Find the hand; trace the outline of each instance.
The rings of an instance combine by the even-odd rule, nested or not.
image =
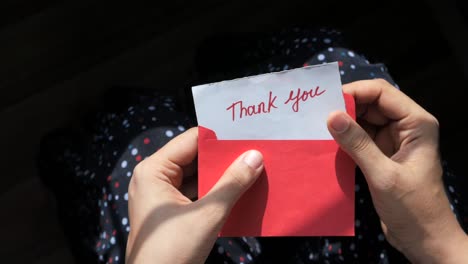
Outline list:
[[[368,183],[374,206],[380,218],[383,231],[388,241],[412,261],[425,263],[459,261],[464,257],[467,264],[468,241],[450,208],[444,189],[442,179],[442,170],[438,148],[438,121],[408,97],[384,80],[370,80],[356,82],[343,86],[343,91],[354,96],[356,103],[356,110],[361,127],[343,112],[335,112],[330,115],[328,121],[329,131],[344,151],[351,156],[363,172]]]
[[[263,170],[263,157],[258,151],[248,151],[235,160],[216,184],[205,197],[195,202],[183,195],[180,190],[184,176],[192,174],[194,170],[193,162],[197,154],[197,144],[198,132],[197,128],[193,128],[175,138],[154,154],[137,165],[129,186],[129,214],[131,229],[128,239],[126,257],[127,263],[203,263],[213,246],[218,234],[235,202],[255,181]]]

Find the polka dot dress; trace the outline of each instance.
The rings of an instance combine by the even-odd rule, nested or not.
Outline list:
[[[40,172],[45,184],[51,188],[57,197],[60,218],[74,254],[81,263],[124,263],[126,240],[132,225],[128,218],[128,185],[136,165],[176,136],[195,124],[194,118],[178,112],[174,98],[134,89],[112,90],[107,96],[102,110],[86,119],[79,128],[65,129],[51,134],[43,140],[39,162]],[[312,30],[296,28],[255,37],[241,36],[224,41],[211,41],[206,48],[201,47],[200,57],[205,59],[196,65],[200,76],[198,83],[204,83],[337,61],[343,83],[366,79],[383,78],[397,87],[383,64],[371,64],[367,59],[353,51],[342,48],[341,32],[327,29]],[[355,237],[256,238],[252,237],[228,238],[219,238],[209,256],[207,263],[388,263],[408,262],[403,256],[389,245],[383,234],[363,175],[358,171],[356,177],[356,204]],[[446,169],[444,179],[453,210],[462,224],[468,221],[463,195],[457,190],[458,178]],[[225,49],[224,53],[215,53]]]

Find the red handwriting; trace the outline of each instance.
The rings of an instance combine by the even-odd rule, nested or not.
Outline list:
[[[326,90],[319,91],[320,87],[318,85],[315,89],[313,88],[308,91],[302,91],[302,94],[300,88],[298,88],[296,94],[294,90],[291,90],[289,97],[284,103],[284,104],[288,104],[291,100],[292,101],[294,102],[292,106],[292,108],[294,112],[298,112],[299,110],[299,102],[302,101],[304,102],[312,98],[317,97],[323,94]]]
[[[274,105],[275,99],[276,101],[277,95],[272,97],[272,93],[270,90],[269,95],[269,99],[267,107],[266,106],[265,102],[262,102],[257,105],[250,105],[245,107],[242,101],[237,101],[232,104],[227,108],[226,109],[227,111],[231,110],[232,112],[232,120],[235,121],[236,115],[238,115],[240,119],[241,118],[245,116],[250,116],[263,113],[270,113],[273,107],[274,108],[278,108]]]

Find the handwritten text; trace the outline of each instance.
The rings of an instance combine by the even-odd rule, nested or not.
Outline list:
[[[265,113],[271,113],[269,112],[273,109],[271,108],[277,108],[274,104],[277,97],[278,96],[272,96],[272,92],[270,90],[269,94],[269,98],[267,106],[266,106],[265,102],[262,102],[256,105],[252,105],[246,106],[243,105],[243,101],[238,101],[234,103],[225,110],[231,110],[232,112],[232,120],[235,121],[236,115],[238,115],[240,119],[241,118],[245,116],[250,116]]]

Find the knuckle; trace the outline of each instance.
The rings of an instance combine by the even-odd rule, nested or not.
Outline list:
[[[385,90],[392,90],[392,92],[395,88],[396,89],[393,85],[386,80],[382,78],[378,78],[374,80],[378,83],[378,84],[380,88],[384,91]]]
[[[415,125],[423,129],[428,129],[428,131],[438,131],[440,124],[439,126],[439,122],[436,117],[431,114],[427,112],[423,112],[423,113],[417,116],[414,121],[415,121]]]
[[[140,181],[141,179],[145,174],[146,166],[144,161],[143,161],[139,163],[134,167],[133,172],[132,181]]]
[[[144,174],[144,164],[145,163],[141,162],[140,163],[136,165],[133,171],[133,174],[130,181],[128,189],[128,193],[131,198],[137,191],[138,187],[141,183],[140,183]]]
[[[384,86],[389,86],[390,84],[388,81],[382,78],[377,78],[373,80],[383,87]]]
[[[427,121],[429,125],[433,126],[431,127],[439,128],[440,125],[438,119],[434,116],[433,115],[428,113],[427,117]]]

